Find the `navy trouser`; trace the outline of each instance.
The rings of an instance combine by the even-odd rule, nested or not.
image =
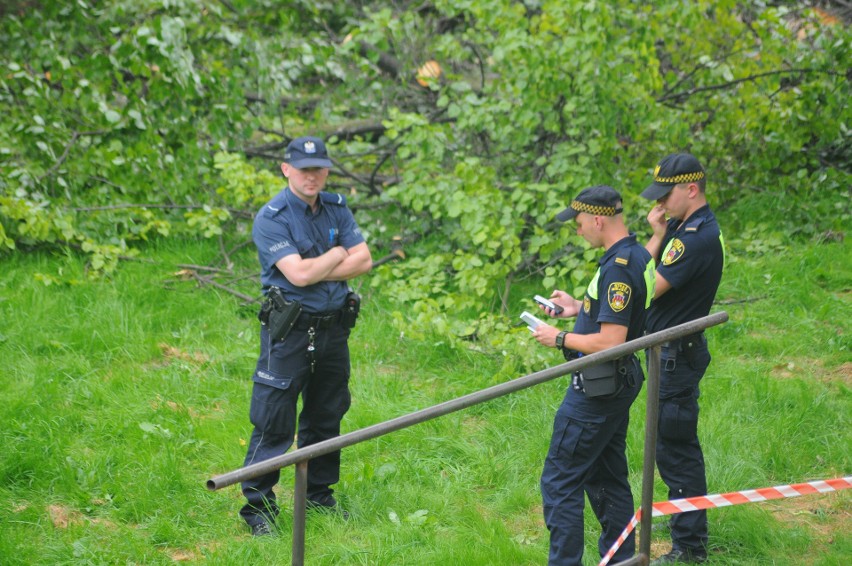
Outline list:
[[[294,328],[283,342],[270,343],[266,327],[261,326],[261,349],[255,373],[250,410],[250,420],[254,426],[244,464],[248,465],[284,454],[293,444],[296,428],[297,399],[301,393],[303,406],[298,418],[298,446],[303,447],[340,435],[340,421],[349,408],[351,400],[348,384],[350,375],[350,361],[348,345],[350,330],[337,324],[314,331],[314,353],[308,352],[309,330]],[[250,526],[265,520],[272,522],[279,512],[273,488],[280,478],[280,472],[276,471],[244,481],[241,485],[247,501],[239,513]],[[309,460],[306,493],[310,500],[333,492],[329,486],[339,481],[340,455],[339,451]]]
[[[705,336],[701,335],[676,347],[662,349],[661,361],[659,422],[656,450],[656,461],[661,476],[669,489],[669,499],[707,495],[707,486],[704,457],[697,433],[699,410],[698,400],[700,393],[699,384],[711,360]],[[674,514],[670,520],[671,536],[674,549],[705,552],[708,536],[707,514],[705,510]],[[694,344],[690,349],[683,346],[688,343]]]
[[[604,556],[635,514],[633,498],[628,479],[628,472],[625,450],[630,407],[640,391],[643,377],[639,362],[633,357],[629,370],[635,383],[632,387],[627,386],[614,398],[605,400],[591,399],[570,387],[555,417],[553,432],[541,479],[544,517],[550,536],[549,565],[581,566],[584,547],[584,522],[585,492],[602,529],[598,542],[599,554]],[[631,558],[635,551],[635,539],[632,533],[613,558],[613,563]]]

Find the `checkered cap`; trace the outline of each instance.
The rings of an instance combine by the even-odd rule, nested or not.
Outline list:
[[[654,173],[654,181],[642,192],[641,196],[650,200],[657,200],[664,196],[677,184],[695,182],[705,177],[704,169],[698,160],[692,155],[688,153],[674,153],[663,158],[656,167]]]
[[[564,222],[574,218],[581,212],[601,216],[614,216],[624,211],[619,205],[621,201],[621,195],[613,188],[606,185],[599,185],[582,190],[573,200],[569,207],[556,215],[557,220]]]

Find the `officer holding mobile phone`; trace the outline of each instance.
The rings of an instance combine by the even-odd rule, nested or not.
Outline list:
[[[644,376],[638,359],[632,354],[621,359],[584,370],[569,387],[554,420],[553,432],[541,479],[544,519],[550,534],[549,565],[581,566],[584,546],[584,507],[586,494],[603,531],[598,540],[599,553],[603,557],[633,516],[635,508],[629,483],[625,449],[630,407],[640,391]],[[572,333],[544,324],[534,327],[533,336],[541,345],[558,348],[568,360],[580,353],[594,353],[639,337],[643,334],[646,310],[653,295],[654,263],[650,255],[628,231],[623,219],[621,195],[611,187],[602,185],[583,190],[557,218],[562,221],[575,219],[578,233],[593,246],[605,249],[598,268],[581,301],[557,289],[548,300],[539,301],[547,314],[560,318],[577,317]],[[636,539],[632,533],[613,557],[615,563],[633,557]],[[548,302],[562,309],[560,315]]]

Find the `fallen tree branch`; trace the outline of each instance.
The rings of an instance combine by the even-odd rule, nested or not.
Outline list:
[[[209,266],[205,266],[190,264],[178,264],[178,267],[189,270],[199,270],[210,271],[220,273],[233,274],[233,272],[229,270],[222,269]]]
[[[67,158],[71,149],[76,143],[79,138],[83,136],[91,136],[103,134],[107,132],[98,130],[98,131],[81,132],[75,131],[72,134],[71,140],[67,143],[62,154],[52,167],[41,176],[38,180],[40,182],[46,178],[52,176],[61,166]]]
[[[221,290],[225,291],[241,299],[248,304],[259,302],[259,298],[250,296],[235,290],[215,281],[210,277],[201,275],[196,271],[190,270],[190,273],[194,279],[198,282],[200,286],[209,285]]]
[[[818,73],[839,76],[845,76],[845,73],[827,70],[817,69],[792,69],[788,70],[778,70],[755,74],[742,78],[720,84],[693,88],[682,92],[665,95],[656,99],[657,102],[662,102],[673,101],[678,102],[693,95],[701,92],[705,92],[730,88],[744,82],[753,81],[763,77],[782,74],[801,73]]]
[[[749,303],[758,301],[766,298],[768,295],[761,295],[761,296],[745,298],[743,299],[727,299],[714,301],[714,305],[726,305],[744,303]]]

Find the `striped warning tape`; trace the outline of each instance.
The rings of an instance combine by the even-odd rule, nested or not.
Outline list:
[[[795,484],[721,494],[693,497],[662,502],[652,503],[652,516],[656,517],[691,511],[778,499],[787,498],[816,493],[825,493],[852,488],[852,476]],[[641,519],[641,508],[635,514],[618,538],[597,566],[606,566]]]

